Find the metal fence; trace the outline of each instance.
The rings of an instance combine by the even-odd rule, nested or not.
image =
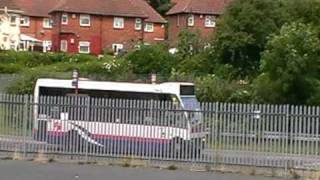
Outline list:
[[[163,160],[196,163],[225,164],[298,168],[311,168],[319,166],[320,158],[320,107],[281,105],[264,105],[220,103],[201,103],[201,109],[195,110],[185,110],[178,104],[171,102],[115,99],[80,97],[40,97],[36,104],[32,96],[12,95],[0,95],[0,151],[20,151],[25,154],[41,152],[46,153],[69,155],[108,157],[131,157],[152,160]]]

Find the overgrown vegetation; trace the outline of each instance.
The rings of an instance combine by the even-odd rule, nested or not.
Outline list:
[[[213,101],[254,103],[279,103],[316,105],[320,104],[320,20],[320,0],[308,0],[304,1],[298,0],[234,0],[217,22],[217,29],[212,35],[212,39],[203,39],[198,31],[185,30],[180,33],[177,47],[178,53],[170,54],[168,45],[162,44],[143,46],[120,57],[106,56],[101,58],[85,55],[48,54],[22,52],[18,53],[12,52],[0,52],[0,73],[20,73],[23,78],[8,90],[15,93],[30,93],[37,77],[49,77],[66,78],[71,76],[71,71],[76,68],[80,70],[81,75],[92,79],[126,81],[144,81],[153,73],[157,73],[162,81],[192,81],[196,83],[197,95],[201,101]],[[171,2],[167,0],[149,0],[154,7],[161,7]]]
[[[172,0],[148,0],[148,2],[153,8],[157,10],[157,12],[161,14],[161,15],[165,15],[167,11],[171,10],[169,9],[172,8],[174,4],[170,1]]]

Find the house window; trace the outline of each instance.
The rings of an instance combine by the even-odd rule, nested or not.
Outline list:
[[[119,54],[123,49],[123,44],[112,44],[112,48],[115,55]]]
[[[79,44],[79,53],[83,53],[88,54],[90,53],[90,42],[84,41],[80,41]]]
[[[90,15],[80,15],[80,26],[90,26],[91,24],[91,22]]]
[[[52,45],[52,41],[46,40],[47,41],[43,41],[43,52],[46,52],[51,51]]]
[[[44,18],[43,21],[43,27],[46,28],[52,28],[52,20],[48,18]]]
[[[26,27],[30,26],[30,18],[28,17],[21,17],[20,20],[20,26]]]
[[[144,31],[147,32],[153,32],[154,30],[153,23],[146,23],[145,26]]]
[[[190,15],[187,20],[188,24],[188,26],[194,26],[194,15]]]
[[[210,15],[207,15],[205,18],[205,27],[215,27],[216,23],[215,21],[215,17]]]
[[[124,18],[116,17],[114,19],[114,25],[113,23],[114,28],[120,29],[124,28]]]
[[[135,29],[137,30],[141,30],[142,28],[142,19],[140,18],[136,18],[135,23]]]
[[[61,40],[60,44],[60,48],[61,52],[67,52],[68,50],[68,44],[67,40]]]
[[[13,25],[17,25],[17,21],[18,19],[17,15],[11,15],[10,18],[10,24]]]
[[[62,14],[61,19],[61,24],[66,25],[68,24],[68,14]]]
[[[10,49],[12,49],[16,50],[16,42],[11,40],[10,43]]]

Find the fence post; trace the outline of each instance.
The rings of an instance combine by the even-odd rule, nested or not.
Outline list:
[[[288,150],[289,146],[288,142],[289,144],[289,137],[290,139],[289,132],[289,125],[290,109],[290,105],[286,105],[285,111],[286,111],[285,128],[286,139],[285,144],[286,148],[285,146],[285,156],[286,160],[285,163],[285,167],[286,179],[288,176],[288,168],[290,160],[289,159],[289,155]]]
[[[28,95],[24,95],[23,98],[24,111],[23,112],[23,140],[24,144],[23,155],[24,160],[26,158],[27,146],[26,137],[27,139],[27,129],[28,119],[29,115],[28,117],[29,101],[29,97]]]
[[[85,121],[88,122],[90,121],[90,96],[89,96],[85,98],[85,109],[86,107],[85,114]],[[89,142],[88,144],[89,139],[87,138],[85,141],[86,145],[85,143],[85,161],[88,162],[88,156]],[[90,129],[90,128],[87,124],[87,127],[84,128],[89,129]]]

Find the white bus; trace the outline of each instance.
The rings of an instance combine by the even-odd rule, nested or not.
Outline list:
[[[197,100],[195,95],[194,84],[181,82],[171,82],[159,84],[151,84],[112,82],[81,80],[78,83],[77,94],[74,86],[72,84],[72,80],[46,79],[38,79],[34,92],[34,98],[35,108],[34,113],[35,117],[34,130],[36,139],[42,141],[55,144],[60,143],[70,143],[76,137],[101,148],[108,148],[117,144],[130,144],[130,149],[139,144],[135,141],[142,142],[144,147],[159,147],[158,143],[162,143],[161,147],[167,147],[163,143],[171,144],[184,142],[198,142],[195,148],[195,143],[193,143],[193,147],[182,147],[181,144],[177,145],[178,149],[173,151],[181,151],[187,148],[197,149],[201,147],[200,143],[207,133],[196,131],[201,123],[202,115],[200,111],[200,104]],[[132,120],[125,120],[129,117],[112,117],[108,114],[111,110],[99,110],[98,121],[94,114],[86,116],[86,112],[81,112],[81,108],[87,108],[86,103],[79,101],[51,102],[48,106],[48,97],[85,97],[89,97],[93,99],[97,98],[108,99],[135,100],[147,101],[151,100],[177,103],[181,107],[182,111],[175,112],[176,115],[169,120],[157,120],[159,123],[133,123]],[[173,120],[182,122],[168,123]],[[141,114],[137,113],[137,118],[141,118]],[[152,145],[146,145],[146,143],[152,143]],[[62,108],[66,106],[71,106],[68,108]],[[127,146],[126,151],[129,151]],[[101,114],[101,111],[105,112]]]

